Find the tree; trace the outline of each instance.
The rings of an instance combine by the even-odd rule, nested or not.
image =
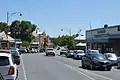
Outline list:
[[[20,26],[21,22],[17,20],[15,20],[15,22],[14,20],[10,26],[11,37],[12,36],[14,38],[18,38],[19,39],[20,38],[20,34],[21,28]]]
[[[60,36],[57,38],[55,38],[51,40],[54,44],[54,45],[58,46],[56,45],[61,46],[67,46],[68,49],[75,49],[76,42],[74,40],[74,36],[70,36],[66,35],[65,37],[64,35],[62,36],[60,38]]]
[[[9,28],[8,30],[8,25],[6,24],[8,23],[0,22],[0,31],[3,31],[8,32]]]
[[[15,38],[19,38],[23,41],[26,41],[31,42],[31,41],[34,37],[32,34],[32,33],[36,28],[37,27],[34,23],[33,25],[30,21],[20,21],[17,20],[13,21],[10,27],[11,35],[11,36]]]
[[[27,41],[23,41],[22,44],[22,46],[27,47],[31,44]]]

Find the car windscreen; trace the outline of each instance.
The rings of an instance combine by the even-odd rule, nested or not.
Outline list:
[[[20,54],[16,51],[11,51],[12,55],[17,56]]]
[[[0,56],[0,66],[5,66],[9,65],[9,58],[4,56]]]
[[[83,51],[77,51],[77,54],[83,54],[85,52]]]
[[[74,51],[72,50],[70,50],[69,53],[74,53]]]
[[[106,59],[104,55],[100,54],[93,54],[91,55],[93,59],[100,59],[101,60]]]
[[[68,50],[62,49],[62,51],[66,51]]]
[[[115,54],[107,54],[107,57],[112,58],[117,58]]]

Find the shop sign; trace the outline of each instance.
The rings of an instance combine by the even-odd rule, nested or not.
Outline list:
[[[111,35],[108,33],[106,34],[99,34],[93,36],[98,38],[101,37],[107,37]]]
[[[100,29],[102,30],[98,30],[97,33],[99,34],[106,33],[106,30],[104,29]]]
[[[111,34],[108,33],[107,34],[105,29],[100,29],[102,30],[98,30],[96,35],[93,36],[97,38],[102,37],[107,37]]]

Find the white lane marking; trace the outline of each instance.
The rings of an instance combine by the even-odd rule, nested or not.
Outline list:
[[[79,69],[79,67],[77,71],[76,67],[73,67],[67,64],[61,63],[63,62],[55,61],[61,64],[63,64],[68,67],[75,70],[75,71],[79,72],[80,71],[87,72],[88,73],[93,75],[97,77],[101,77],[101,78],[109,80],[114,80],[111,78],[109,78],[95,73],[91,72],[87,70]],[[89,77],[90,77],[91,76],[89,76]],[[78,70],[79,70],[79,71],[78,71]],[[81,72],[81,73],[82,73],[82,72]],[[84,74],[84,73],[83,73],[83,74]],[[86,75],[86,74],[85,74],[85,75]],[[87,75],[87,76],[88,76],[88,75]]]
[[[80,69],[78,70],[86,72],[95,76],[96,76],[109,80],[114,80],[112,79],[107,77],[94,73],[87,70],[84,71],[85,70]]]
[[[21,60],[23,71],[24,76],[24,80],[28,80],[26,74],[26,72],[24,66],[22,55],[21,56]]]
[[[70,68],[75,71],[85,76],[89,79],[91,80],[95,80],[95,79],[87,75],[82,72],[77,70],[71,66],[67,64],[61,63],[63,62],[56,61],[57,63],[62,64],[67,67]]]

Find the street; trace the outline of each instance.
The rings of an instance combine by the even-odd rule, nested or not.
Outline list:
[[[55,57],[49,56],[45,56],[44,52],[43,54],[39,53],[40,54],[23,54],[21,57],[21,65],[17,67],[19,67],[19,75],[18,80],[120,80],[119,77],[120,79],[120,70],[118,69],[112,68],[112,70],[110,71],[104,71],[94,70],[82,69],[81,66],[80,60],[75,60],[71,58],[67,58],[63,56],[60,56],[56,55]]]

